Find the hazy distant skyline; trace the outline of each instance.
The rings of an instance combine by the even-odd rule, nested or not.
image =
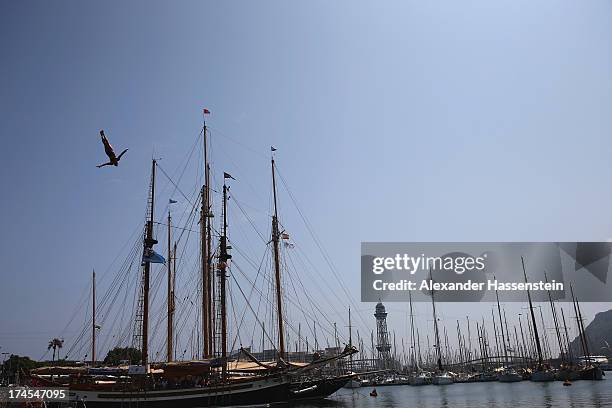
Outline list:
[[[142,219],[151,156],[162,157],[161,165],[174,172],[201,128],[201,108],[209,107],[212,137],[219,141],[213,155],[217,172],[228,171],[238,180],[233,188],[246,204],[267,210],[269,187],[269,145],[277,146],[279,167],[316,231],[329,250],[349,292],[358,300],[360,241],[605,241],[612,237],[610,165],[612,117],[612,25],[612,4],[608,1],[506,1],[280,2],[119,2],[36,1],[0,3],[0,43],[4,52],[0,69],[0,131],[3,143],[0,219],[3,230],[0,254],[0,351],[40,358],[48,342],[67,322],[82,290],[88,285],[92,268],[104,272]],[[102,128],[118,151],[129,148],[118,168],[96,169],[105,159],[98,133]],[[449,319],[479,312],[480,305],[462,306],[442,305],[439,311]],[[390,325],[405,331],[405,304],[390,304]],[[307,235],[297,216],[282,219],[297,236]],[[584,304],[588,318],[611,305]],[[372,319],[374,304],[360,304],[364,319]]]

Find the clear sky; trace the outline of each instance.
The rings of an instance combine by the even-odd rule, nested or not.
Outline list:
[[[612,4],[608,1],[425,1],[129,2],[29,1],[0,3],[0,133],[3,144],[0,211],[0,350],[40,357],[48,340],[66,322],[93,269],[106,270],[143,215],[151,156],[163,157],[162,166],[175,170],[201,127],[201,108],[207,106],[213,113],[209,121],[213,131],[229,137],[217,145],[226,150],[217,164],[240,180],[249,179],[245,201],[267,209],[269,188],[268,145],[277,146],[279,166],[354,296],[359,296],[359,250],[361,241],[555,241],[604,240],[612,237],[611,197],[612,105]],[[117,150],[130,149],[118,168],[96,169],[105,159],[97,132],[103,127]],[[586,305],[589,318],[605,305]],[[363,308],[369,314],[374,305],[364,303]]]

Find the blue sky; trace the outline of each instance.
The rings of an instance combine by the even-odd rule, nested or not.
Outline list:
[[[214,112],[208,122],[219,141],[213,164],[243,181],[245,202],[268,209],[269,191],[268,145],[277,146],[279,166],[319,235],[328,246],[351,293],[357,297],[360,241],[548,241],[605,240],[612,237],[610,166],[612,110],[611,2],[524,1],[272,2],[3,2],[0,6],[0,103],[3,150],[0,220],[3,230],[0,249],[0,349],[36,357],[71,312],[94,267],[104,271],[142,218],[151,156],[163,157],[162,166],[175,171],[200,130],[202,106]],[[105,158],[97,134],[102,127],[118,150],[130,148],[119,168],[96,168]],[[588,305],[590,317],[603,305]]]

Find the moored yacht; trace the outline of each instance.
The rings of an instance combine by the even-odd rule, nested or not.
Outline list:
[[[514,382],[519,382],[523,380],[523,379],[522,375],[518,373],[515,369],[511,368],[507,368],[503,370],[502,370],[498,376],[498,381],[501,382],[507,382],[505,383]]]
[[[431,382],[431,376],[429,373],[425,372],[419,372],[421,373],[416,373],[411,376],[410,375],[409,381],[410,385],[412,385],[416,386],[430,384]]]
[[[549,369],[538,369],[540,370],[533,371],[531,375],[530,380],[534,382],[545,382],[554,381],[555,379],[555,372]]]
[[[432,378],[432,384],[437,385],[446,385],[451,384],[455,381],[453,381],[453,376],[448,372],[442,372],[440,373],[434,374]]]

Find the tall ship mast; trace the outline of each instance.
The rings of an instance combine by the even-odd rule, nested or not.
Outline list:
[[[143,255],[143,276],[142,291],[143,295],[142,312],[142,342],[141,351],[142,365],[147,371],[148,360],[149,310],[149,298],[150,276],[151,265],[150,258],[153,252],[153,246],[158,243],[153,237],[154,214],[155,192],[156,161],[154,158],[152,161],[150,189],[148,203],[148,219],[145,228],[145,237],[143,241],[144,248]]]
[[[221,341],[222,380],[227,381],[227,324],[226,279],[227,262],[231,259],[231,255],[228,254],[227,235],[227,210],[228,188],[224,180],[223,189],[223,216],[222,235],[220,241],[219,268],[220,297]]]
[[[275,165],[274,156],[271,160],[273,193],[274,213],[272,219],[272,238],[274,257],[275,285],[276,297],[276,309],[278,329],[278,342],[279,350],[278,359],[280,363],[286,358],[285,349],[284,326],[282,316],[282,297],[281,282],[280,259],[280,251],[279,247],[280,243],[280,233],[278,218],[277,199],[276,186]]]
[[[173,344],[174,330],[174,288],[173,265],[173,255],[171,245],[171,225],[172,220],[170,212],[168,210],[167,227],[167,342],[167,348],[166,352],[167,356],[167,361],[170,362],[174,360],[173,352],[174,342]]]
[[[201,260],[202,275],[201,279],[202,285],[202,313],[201,317],[202,331],[202,358],[211,358],[215,352],[214,340],[215,336],[214,330],[215,326],[214,321],[214,302],[212,293],[214,285],[214,275],[212,272],[212,244],[211,221],[213,216],[211,208],[211,188],[210,167],[208,155],[208,136],[206,122],[204,118],[203,133],[204,171],[204,184],[202,188],[201,199],[200,224]]]
[[[92,351],[91,349],[92,357],[92,361],[91,366],[95,368],[96,362],[96,328],[97,330],[96,321],[96,301],[95,270],[92,273]]]

